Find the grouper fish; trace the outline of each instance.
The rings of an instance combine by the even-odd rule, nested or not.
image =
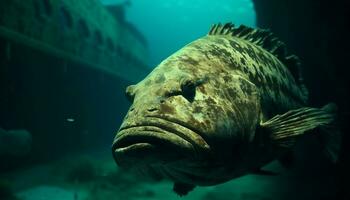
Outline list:
[[[164,60],[146,77],[139,83],[127,87],[126,96],[132,103],[114,140],[112,150],[115,161],[120,167],[131,169],[153,177],[171,179],[174,183],[174,191],[183,196],[197,186],[207,186],[222,183],[258,170],[263,166],[291,151],[297,140],[306,133],[314,134],[323,138],[325,149],[331,159],[336,161],[339,148],[339,135],[331,131],[336,118],[336,106],[332,103],[320,108],[307,107],[308,94],[302,78],[299,59],[294,55],[288,53],[284,44],[268,30],[250,28],[243,25],[236,27],[230,23],[213,25],[208,34],[188,44]]]

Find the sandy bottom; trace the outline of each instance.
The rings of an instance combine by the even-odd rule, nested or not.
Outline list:
[[[109,153],[98,153],[95,155],[76,155],[67,157],[54,162],[36,166],[29,169],[14,172],[1,178],[11,183],[17,199],[24,200],[105,200],[109,199],[132,200],[162,199],[174,200],[252,200],[293,199],[310,199],[312,196],[312,184],[308,184],[308,180],[303,180],[298,183],[298,175],[282,168],[276,161],[263,168],[279,174],[274,176],[248,175],[217,186],[207,187],[197,187],[186,196],[180,197],[172,191],[173,184],[168,181],[153,181],[142,178],[118,168]]]

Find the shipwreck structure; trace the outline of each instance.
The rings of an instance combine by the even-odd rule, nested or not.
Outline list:
[[[22,158],[4,157],[0,169],[10,169],[22,163],[45,160],[55,156],[100,144],[110,143],[120,120],[128,106],[123,95],[123,91],[126,86],[141,79],[151,69],[147,67],[148,57],[147,45],[141,33],[131,24],[123,19],[123,5],[116,5],[106,8],[97,0],[81,0],[77,1],[61,0],[33,0],[29,1],[15,0],[2,0],[0,6],[0,127],[7,130],[18,129],[24,129],[30,131],[33,135],[33,144],[31,153]]]
[[[148,69],[146,66],[147,59],[147,50],[144,40],[133,26],[124,21],[122,18],[117,18],[100,4],[97,0],[72,1],[52,0],[36,0],[30,1],[10,0],[0,1],[0,35],[2,39],[8,41],[8,48],[11,48],[11,41],[27,48],[40,51],[48,56],[62,58],[68,62],[72,62],[106,72],[130,80],[136,79],[142,77]],[[122,11],[116,6],[111,6],[116,9],[109,9],[115,12]]]

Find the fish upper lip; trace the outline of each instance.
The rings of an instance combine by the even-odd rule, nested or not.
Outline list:
[[[187,147],[193,144],[191,144],[182,138],[176,135],[175,136],[177,137],[168,140],[167,138],[167,134],[171,134],[169,132],[158,127],[151,125],[135,125],[133,126],[128,126],[120,130],[121,134],[116,138],[115,137],[113,148],[116,149],[123,149],[135,144],[145,143],[154,144],[160,144],[171,143],[171,141],[175,141],[182,142],[182,141],[188,144]],[[128,132],[129,130],[133,130],[132,133]],[[147,133],[149,134],[144,134]]]
[[[168,117],[152,116],[145,116],[146,120],[136,125],[125,126],[120,128],[118,132],[127,130],[128,129],[140,127],[154,127],[167,132],[174,134],[192,145],[196,153],[209,152],[210,148],[210,147],[202,137],[197,133],[198,131],[182,122],[178,120],[170,119]],[[113,146],[114,149],[119,140],[125,134],[121,134],[118,138],[115,139]],[[163,131],[157,131],[155,128],[154,130],[150,130],[150,131],[163,133],[161,132]],[[156,120],[157,121],[152,121],[152,120]]]

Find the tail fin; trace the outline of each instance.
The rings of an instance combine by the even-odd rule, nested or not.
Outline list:
[[[329,124],[324,125],[320,127],[320,140],[323,145],[324,145],[325,149],[326,156],[334,163],[336,163],[338,159],[341,147],[342,133],[339,126],[337,118],[337,106],[333,103],[331,103],[326,105],[321,109],[333,115],[334,120]]]

